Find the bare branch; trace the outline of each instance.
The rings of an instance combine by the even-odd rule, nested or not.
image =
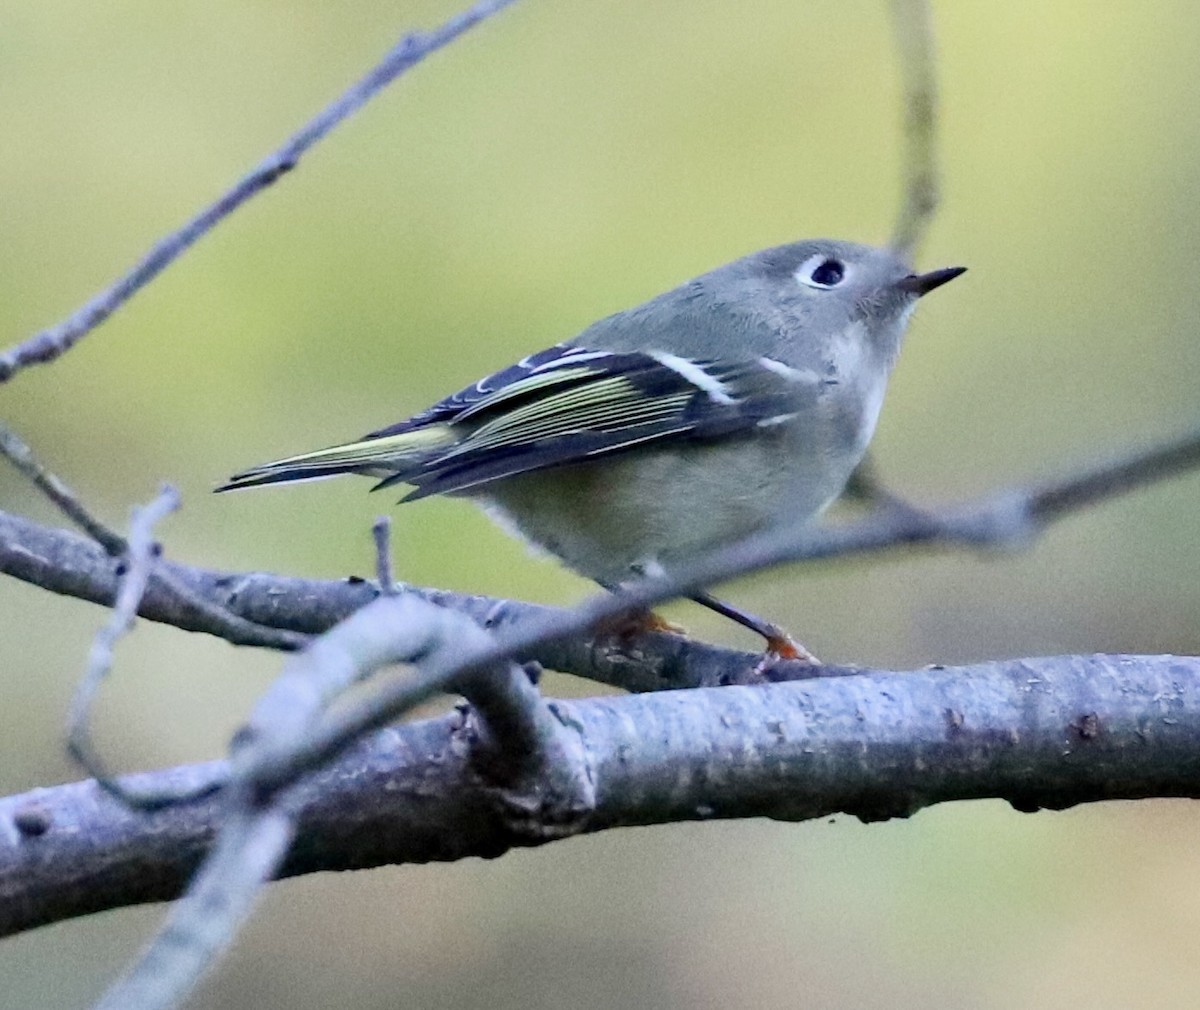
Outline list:
[[[937,66],[932,13],[929,0],[891,0],[891,10],[901,73],[904,109],[904,154],[902,166],[902,201],[890,245],[902,257],[910,259],[914,256],[936,213],[939,201],[939,174],[937,152]]]
[[[110,620],[97,632],[89,653],[86,669],[73,699],[68,719],[68,751],[105,789],[120,790],[104,771],[102,763],[91,744],[88,728],[90,710],[101,685],[111,671],[115,643],[132,628],[143,595],[150,580],[158,549],[153,533],[156,524],[179,507],[179,496],[173,487],[164,486],[158,496],[146,506],[134,509],[124,571]]]
[[[69,519],[100,545],[111,557],[119,557],[127,551],[127,544],[124,538],[94,517],[68,485],[38,461],[31,448],[11,429],[0,422],[0,451],[25,476]]]
[[[189,586],[195,594],[216,604],[219,614],[227,610],[249,621],[246,631],[231,629],[227,622],[190,606],[153,580],[142,600],[140,616],[183,629],[214,635],[238,645],[291,648],[273,640],[273,634],[305,636],[321,633],[379,595],[376,588],[362,577],[329,581],[260,573],[229,573],[163,560],[157,568]],[[542,665],[638,692],[718,683],[732,670],[751,669],[759,657],[673,635],[653,634],[627,638],[617,636],[581,637],[550,644],[529,654]],[[0,572],[51,591],[110,607],[118,585],[114,562],[91,543],[67,531],[48,528],[30,520],[0,511]],[[405,585],[404,592],[466,614],[483,627],[507,627],[560,611],[535,604]]]
[[[218,843],[185,896],[171,911],[166,924],[139,963],[105,995],[98,1007],[126,1010],[160,1010],[177,1004],[220,953],[230,945],[262,884],[275,875],[292,839],[294,816],[286,796],[267,795],[259,786],[258,766],[286,761],[287,755],[299,748],[330,702],[354,682],[391,663],[444,664],[443,656],[488,636],[466,618],[413,597],[385,596],[361,609],[296,655],[257,705],[247,725],[235,737],[230,778],[224,797],[229,812],[220,829]],[[507,805],[519,812],[518,821],[550,819],[557,824],[572,825],[574,811],[589,811],[595,804],[590,778],[582,772],[582,754],[539,697],[523,670],[480,669],[460,683],[481,704],[482,731],[467,738],[487,766],[503,772],[498,782]]]
[[[685,574],[702,585],[781,561],[803,561],[911,547],[947,549],[1025,544],[1049,523],[1114,496],[1200,467],[1199,430],[1162,445],[1136,451],[1071,477],[1024,489],[994,493],[966,505],[919,510],[887,504],[858,521],[813,530],[783,531],[728,549]],[[644,691],[739,682],[759,658],[670,635],[652,634],[629,639],[586,633],[590,621],[608,611],[640,601],[645,605],[686,589],[659,584],[622,604],[601,598],[587,617],[576,616],[568,627],[565,611],[518,602],[406,586],[404,591],[471,616],[477,623],[506,632],[555,627],[555,635],[531,634],[523,638],[519,657],[536,660],[544,666],[635,691]],[[378,591],[363,578],[331,582],[257,573],[225,573],[163,561],[159,567],[190,586],[196,594],[259,626],[317,635],[375,597]],[[52,591],[108,605],[114,600],[117,582],[112,562],[103,552],[75,536],[0,511],[0,571]],[[280,647],[254,631],[236,634],[152,583],[143,599],[140,613],[150,619],[227,638],[237,644]],[[771,673],[774,677],[813,676],[814,671],[783,664]],[[815,672],[825,677],[839,671],[823,668]]]
[[[371,528],[375,545],[376,557],[376,578],[380,592],[385,595],[395,595],[398,590],[392,574],[391,549],[391,519],[387,516],[379,516]]]
[[[235,644],[251,644],[288,651],[303,648],[310,636],[288,630],[264,626],[243,617],[199,592],[171,566],[160,564],[153,572],[152,581],[163,585],[180,604],[208,626],[220,637]]]
[[[430,32],[405,36],[376,66],[213,203],[173,233],[162,239],[127,273],[64,320],[0,354],[0,384],[10,379],[17,371],[29,365],[53,361],[101,323],[223,219],[295,167],[307,151],[387,85],[435,51],[452,42],[464,32],[507,7],[516,0],[481,0]]]
[[[595,784],[591,776],[590,762],[578,733],[555,708],[542,700],[535,683],[539,671],[510,664],[498,665],[462,679],[455,685],[470,702],[462,732],[472,751],[472,763],[482,782],[493,785],[495,806],[514,836],[527,833],[542,841],[557,831],[565,835],[577,832],[595,807]],[[480,630],[471,629],[476,637],[486,634]]]
[[[176,1005],[223,950],[227,949],[250,910],[261,886],[275,875],[289,847],[294,829],[294,815],[278,802],[266,803],[246,785],[241,770],[262,752],[285,749],[302,737],[327,704],[354,682],[389,663],[412,657],[403,648],[413,645],[411,638],[386,634],[387,628],[376,617],[377,603],[360,610],[295,656],[256,706],[248,724],[235,736],[232,776],[223,796],[226,809],[217,844],[184,897],[172,907],[164,926],[138,963],[109,989],[96,1006],[108,1010],[155,1010]]]
[[[588,833],[625,825],[759,816],[798,821],[843,812],[868,820],[909,815],[927,805],[963,799],[998,797],[1025,811],[1101,800],[1200,795],[1200,659],[1171,657],[1075,656],[896,673],[874,670],[836,680],[552,702],[551,709],[577,735],[595,788],[595,807],[576,827]],[[510,848],[561,838],[561,825],[531,821],[519,830],[497,810],[491,790],[477,777],[460,736],[461,719],[451,716],[389,728],[356,744],[339,762],[304,780],[287,795],[300,816],[296,839],[281,875],[497,855]],[[129,811],[87,781],[0,799],[0,936],[103,909],[176,897],[213,840],[222,807],[216,798],[143,816]],[[182,789],[225,773],[226,764],[212,763],[129,777],[137,788]]]
[[[693,587],[715,583],[747,572],[787,562],[807,562],[921,546],[929,548],[1008,548],[1026,546],[1052,522],[1095,504],[1167,478],[1200,468],[1200,429],[1164,444],[1143,449],[1069,477],[1028,488],[997,492],[964,505],[921,510],[902,504],[895,507],[885,505],[862,520],[808,530],[780,528],[713,552],[676,573],[673,582],[645,580],[622,595],[633,605],[649,605]]]
[[[92,515],[72,489],[39,461],[30,447],[13,431],[0,423],[0,450],[49,500],[99,544],[110,557],[119,558],[127,553],[129,545],[125,539]],[[260,626],[236,614],[195,590],[189,582],[162,564],[151,569],[151,580],[166,587],[187,610],[198,615],[215,634],[233,642],[252,641],[256,644],[288,650],[299,648],[307,641],[307,636],[285,630]],[[114,580],[119,578],[118,566],[110,571]],[[117,592],[115,583],[109,595],[115,599]]]
[[[1153,446],[1142,452],[1133,453],[1080,474],[1073,479],[1046,483],[1030,492],[1028,509],[1031,521],[1043,524],[1106,499],[1200,467],[1200,430],[1167,443]]]
[[[110,988],[94,1006],[95,1010],[161,1010],[178,1005],[203,973],[230,944],[237,933],[231,927],[247,918],[262,886],[275,875],[293,837],[294,821],[279,809],[262,810],[236,811],[225,819],[215,847],[188,893],[173,905],[166,926],[137,964]]]

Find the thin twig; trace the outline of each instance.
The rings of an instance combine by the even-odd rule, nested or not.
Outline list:
[[[146,506],[135,508],[131,523],[124,573],[110,619],[97,633],[90,650],[84,674],[73,699],[68,718],[68,750],[90,775],[107,788],[119,794],[121,789],[110,779],[92,745],[88,725],[91,708],[100,687],[111,670],[115,645],[120,638],[132,628],[142,596],[150,580],[158,549],[153,533],[156,524],[179,506],[179,495],[173,487],[165,485],[157,497]]]
[[[0,453],[6,457],[63,513],[101,546],[110,557],[121,557],[130,549],[126,539],[94,517],[70,487],[38,460],[31,447],[0,421]],[[221,637],[236,643],[249,643],[291,651],[303,647],[309,636],[288,630],[262,626],[250,621],[200,593],[168,566],[156,565],[151,574],[151,584],[159,583]],[[142,600],[147,596],[148,586],[142,593]]]
[[[165,1010],[178,1005],[220,953],[229,947],[237,935],[237,926],[247,918],[263,885],[275,876],[294,835],[294,820],[280,809],[238,811],[226,818],[216,846],[186,894],[172,906],[166,925],[141,959],[94,1004],[93,1010]]]
[[[904,113],[902,178],[903,188],[901,205],[890,244],[903,258],[912,259],[922,241],[936,213],[939,201],[939,175],[937,149],[937,67],[933,21],[929,0],[891,0],[891,10],[902,80]]]
[[[176,231],[159,241],[129,272],[87,302],[70,317],[0,354],[0,384],[26,366],[53,361],[108,317],[219,222],[295,167],[304,153],[400,75],[477,24],[504,9],[516,0],[482,0],[430,32],[406,36],[385,56],[383,60],[217,200]]]
[[[39,462],[30,447],[11,429],[0,421],[0,452],[48,498],[64,515],[104,548],[111,557],[119,557],[127,551],[127,545],[125,539],[92,515],[68,485]]]
[[[1111,497],[1200,467],[1200,431],[1097,466],[1065,481],[1047,482],[1029,493],[1029,509],[1032,517],[1043,523]]]
[[[398,590],[393,577],[390,536],[391,528],[391,518],[385,515],[378,517],[372,527],[372,532],[375,546],[376,568],[376,576],[381,595],[396,595]]]
[[[220,637],[237,644],[250,644],[292,652],[302,648],[311,640],[309,635],[285,629],[269,627],[247,619],[233,612],[220,603],[205,596],[179,575],[174,568],[161,565],[155,568],[152,579],[166,587],[171,594],[188,607],[212,628],[219,629]]]

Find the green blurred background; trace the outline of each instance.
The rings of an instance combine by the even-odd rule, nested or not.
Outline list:
[[[182,489],[186,508],[161,529],[173,557],[202,564],[329,576],[370,571],[369,524],[386,503],[353,480],[216,498],[208,491],[236,468],[385,425],[483,373],[745,251],[802,236],[886,239],[899,195],[898,77],[883,3],[762,0],[579,4],[527,0],[408,75],[57,365],[28,371],[2,390],[2,415],[107,518],[119,523],[166,478]],[[1194,938],[1200,923],[1200,818],[1189,803],[1112,804],[1034,817],[981,801],[927,811],[905,823],[729,823],[624,831],[485,861],[308,878],[274,887],[235,951],[190,1007],[1061,1007],[1194,1007],[1200,978]],[[937,4],[946,200],[921,265],[968,264],[972,272],[923,306],[902,356],[874,445],[887,482],[915,500],[938,501],[1040,476],[1177,431],[1200,421],[1198,252],[1200,4],[946,1]],[[7,345],[62,317],[232,181],[372,63],[404,29],[440,22],[457,3],[9,0],[0,7],[0,343]],[[893,667],[1072,651],[1200,652],[1199,481],[1190,476],[1067,521],[1024,556],[918,558],[770,574],[729,587],[727,595],[792,627],[823,658]],[[281,660],[146,623],[122,647],[97,732],[122,768],[150,767],[214,755]],[[0,789],[8,793],[75,777],[59,745],[64,709],[102,610],[1,581]],[[556,602],[576,600],[588,586],[512,543],[465,503],[432,501],[395,511],[396,566],[409,581]],[[140,946],[162,911],[121,910],[0,943],[0,1006],[83,1006]],[[58,522],[19,478],[0,466],[0,507]],[[749,645],[728,624],[682,607],[670,611],[700,635]],[[551,693],[595,689],[551,676]]]

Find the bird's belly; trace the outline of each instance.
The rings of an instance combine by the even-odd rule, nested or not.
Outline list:
[[[586,576],[610,584],[627,579],[632,567],[656,562],[669,569],[680,561],[782,522],[804,521],[816,514],[839,493],[848,473],[834,472],[828,461],[789,444],[790,433],[783,431],[745,441],[681,446],[669,453],[647,452],[521,475],[490,484],[481,502],[507,526],[514,526],[521,535]]]

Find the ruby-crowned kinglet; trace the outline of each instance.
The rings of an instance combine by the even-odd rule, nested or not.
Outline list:
[[[413,486],[405,501],[440,493],[468,496],[577,571],[611,588],[638,571],[666,569],[700,553],[780,523],[813,518],[840,494],[872,436],[904,330],[919,297],[963,273],[961,266],[916,275],[891,251],[841,241],[817,240],[793,243],[747,255],[630,309],[597,321],[573,339],[521,359],[408,419],[349,443],[272,462],[238,473],[221,490],[355,473],[380,478],[377,489],[401,483]],[[776,628],[701,593],[695,598],[763,634],[780,655],[800,655]]]

